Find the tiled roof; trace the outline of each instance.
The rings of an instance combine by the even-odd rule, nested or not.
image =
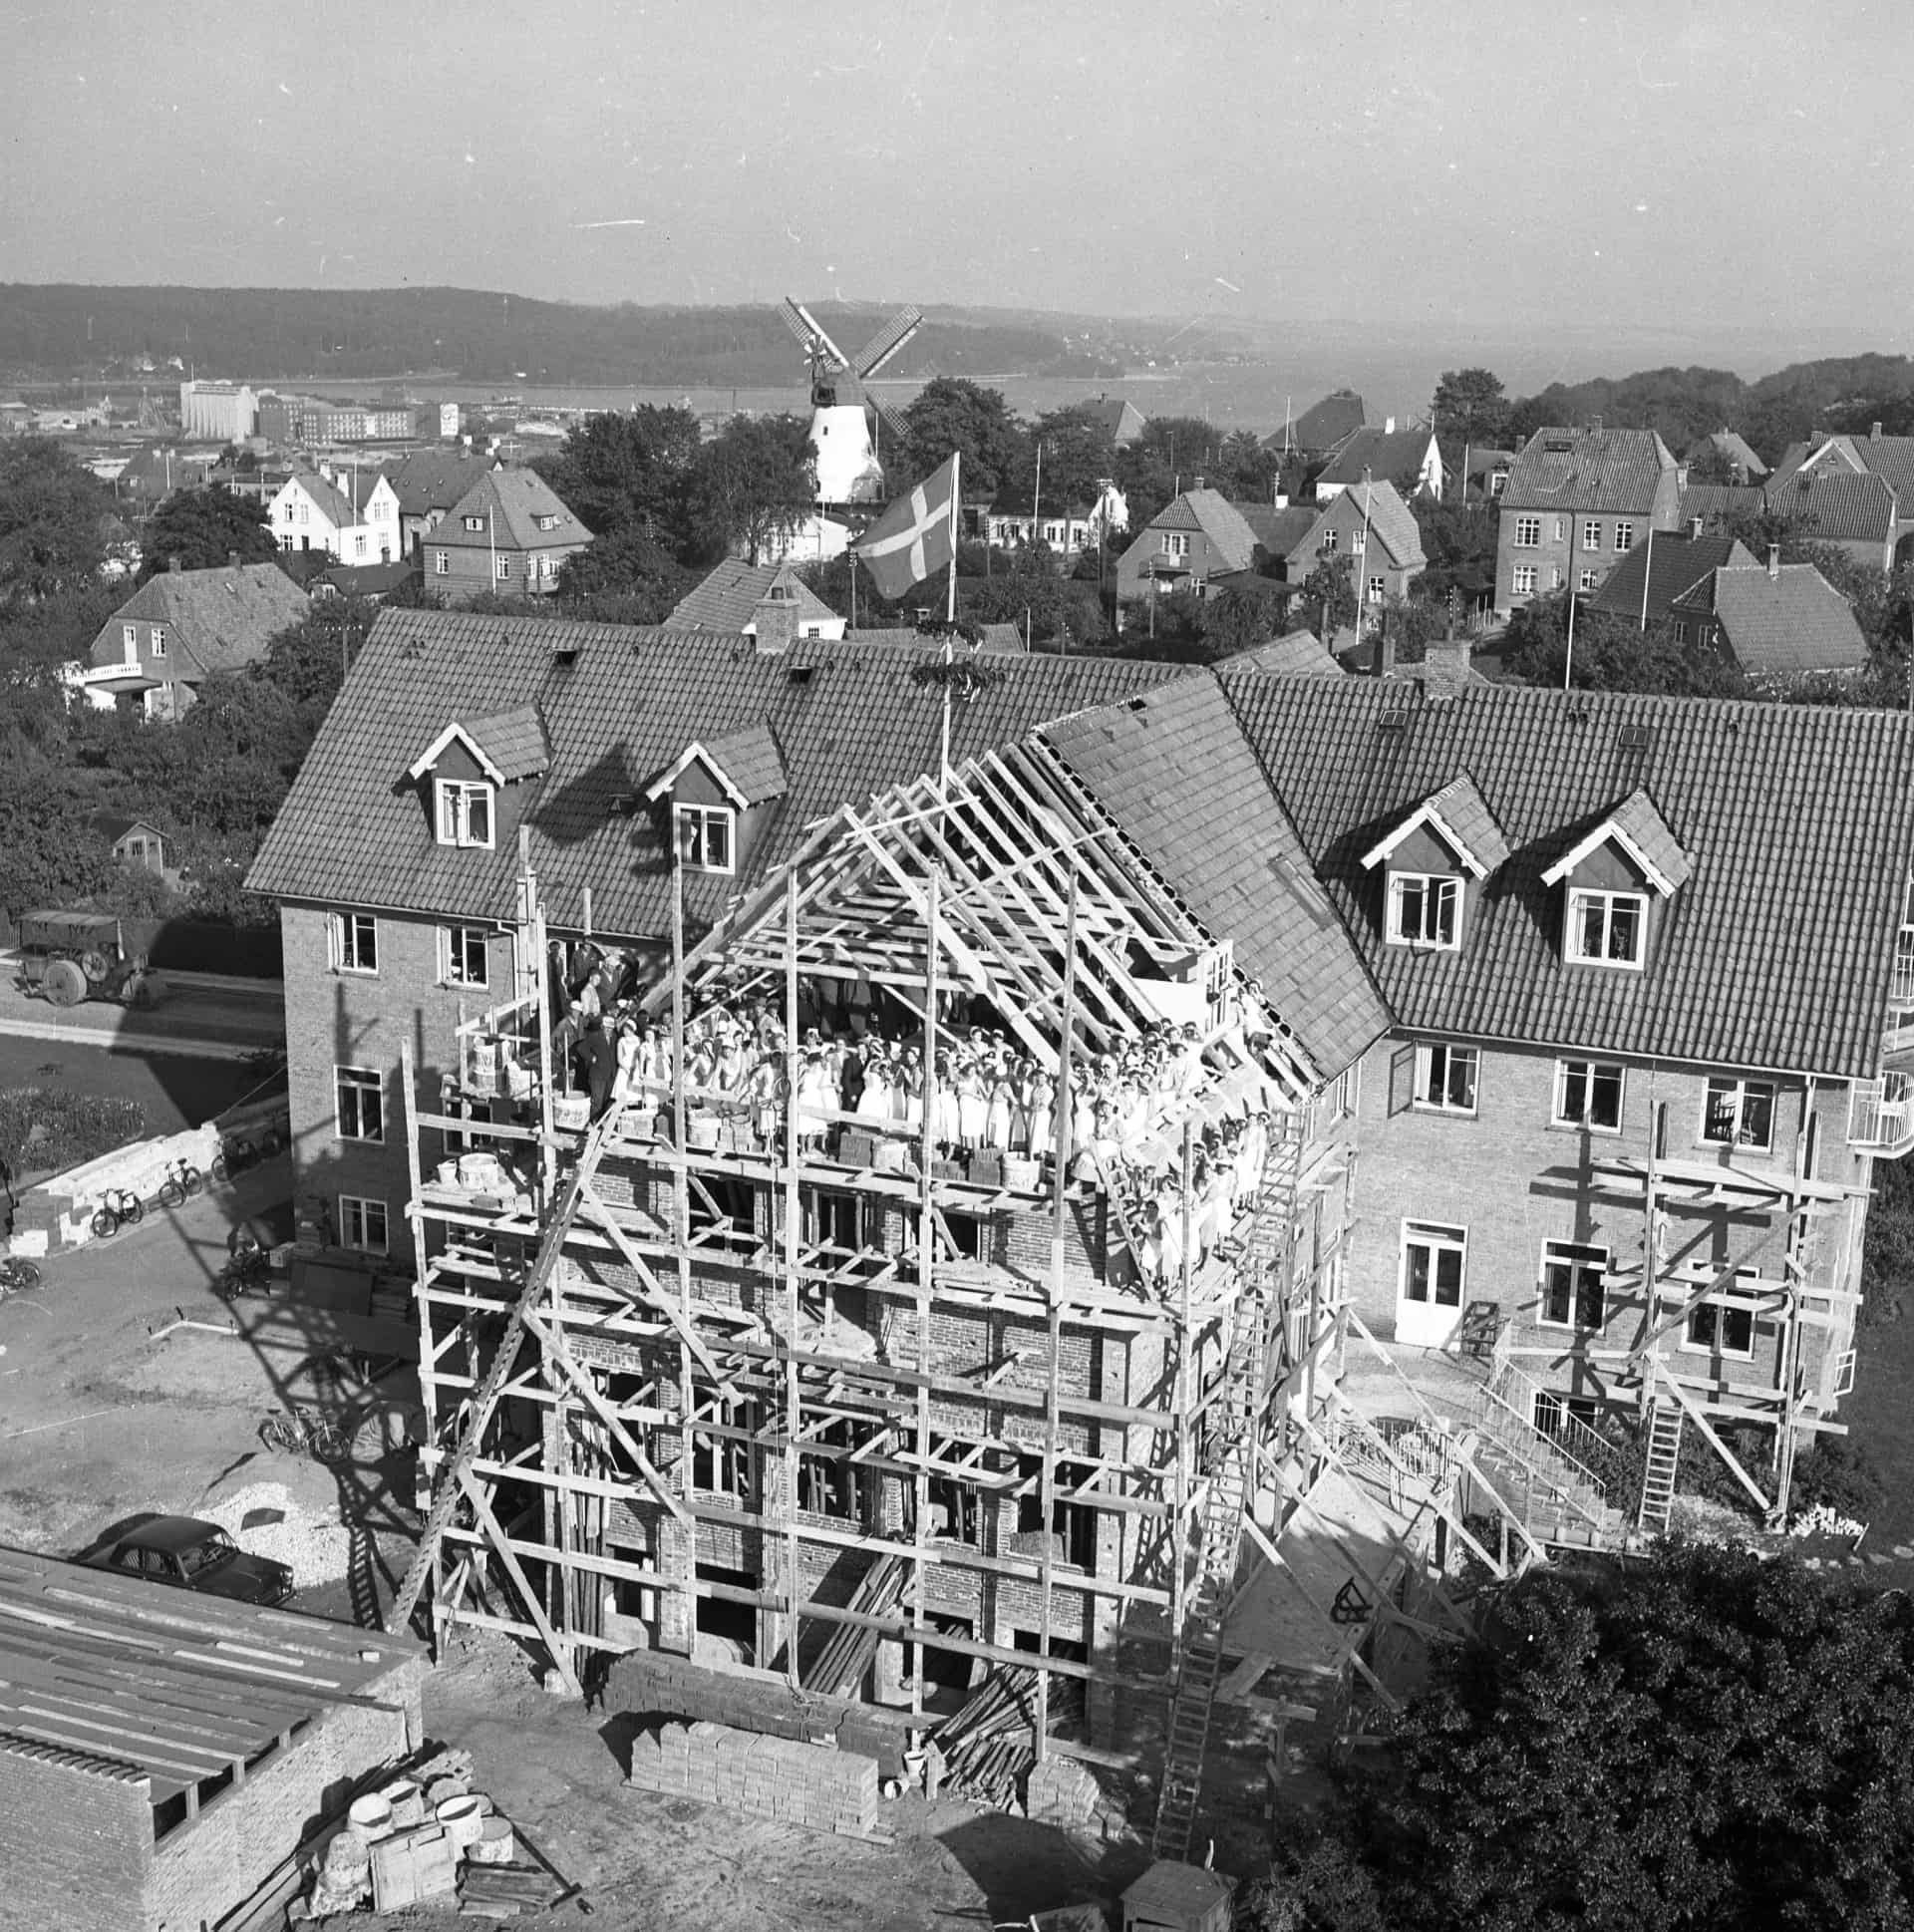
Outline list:
[[[1767,505],[1779,514],[1798,519],[1808,540],[1852,540],[1885,542],[1894,526],[1897,507],[1895,493],[1883,477],[1870,472],[1856,473],[1841,467],[1815,467],[1782,481],[1771,481],[1763,493]]]
[[[1845,470],[1879,477],[1893,488],[1903,507],[1903,514],[1914,513],[1914,437],[1898,436],[1819,435],[1813,442],[1790,445],[1769,481],[1769,489],[1789,483],[1803,468],[1811,475],[1835,475]]]
[[[312,501],[319,516],[336,529],[351,527],[364,519],[348,495],[315,470],[298,468],[289,481],[297,483]]]
[[[1748,479],[1758,482],[1768,475],[1768,468],[1739,433],[1725,429],[1696,440],[1685,453],[1683,461],[1694,462],[1706,454],[1712,454],[1732,466],[1738,466]]]
[[[1690,483],[1682,490],[1678,504],[1678,520],[1685,528],[1696,516],[1707,520],[1759,511],[1763,500],[1761,488],[1754,485]]]
[[[465,724],[463,728],[507,783],[543,773],[550,764],[550,749],[543,723],[535,704],[523,704]]]
[[[1715,616],[1736,659],[1748,673],[1771,675],[1862,669],[1870,659],[1866,640],[1847,602],[1810,563],[1784,564],[1773,574],[1750,558],[1748,566],[1716,569],[1675,601],[1675,612]]]
[[[431,545],[446,548],[534,550],[589,543],[590,534],[537,473],[523,469],[487,471],[477,478],[441,523],[426,538]],[[485,526],[476,531],[464,527],[468,516],[485,518]],[[556,517],[553,527],[539,528],[535,518]]]
[[[1026,655],[1024,633],[1017,623],[1005,621],[982,623],[979,627],[983,634],[978,650],[985,654]],[[920,646],[924,641],[912,624],[845,629],[842,640],[849,643],[887,645],[907,644]]]
[[[1659,435],[1652,430],[1620,429],[1600,431],[1544,428],[1531,437],[1511,468],[1500,501],[1504,508],[1542,508],[1646,515],[1654,508],[1660,481],[1677,467]]]
[[[333,563],[320,573],[324,581],[344,594],[378,597],[389,593],[420,573],[415,560],[402,558],[394,561],[360,565]]]
[[[942,708],[939,691],[912,674],[943,659],[926,640],[875,646],[802,639],[786,654],[760,656],[748,641],[711,634],[384,607],[248,875],[254,889],[281,897],[444,915],[510,917],[516,853],[438,846],[402,775],[448,721],[537,702],[552,750],[551,765],[525,807],[531,853],[553,927],[579,929],[588,884],[597,928],[634,937],[662,934],[669,924],[669,855],[657,817],[636,807],[640,794],[694,741],[709,744],[754,724],[768,727],[781,747],[789,783],[734,878],[689,876],[686,915],[696,925],[716,918],[728,898],[794,849],[809,824],[844,804],[938,769]],[[995,676],[950,703],[951,760],[1023,738],[1038,725],[1199,672],[1132,660],[1043,655],[989,660]]]
[[[1320,452],[1332,450],[1365,425],[1365,409],[1362,397],[1351,389],[1332,392],[1310,408],[1289,427],[1288,436],[1293,447],[1306,452]],[[1271,441],[1280,445],[1283,433],[1278,431]]]
[[[1438,836],[1479,879],[1500,866],[1508,857],[1508,847],[1493,814],[1470,776],[1463,772],[1421,802],[1364,855],[1362,862],[1366,871],[1388,856],[1413,829],[1426,823],[1434,825]]]
[[[415,452],[383,470],[397,496],[402,516],[422,517],[433,510],[449,510],[470,488],[477,476],[493,468],[493,460],[456,446]]]
[[[1292,563],[1309,560],[1318,546],[1317,531],[1333,517],[1339,524],[1359,512],[1367,518],[1370,541],[1380,540],[1396,567],[1410,569],[1424,566],[1427,561],[1421,542],[1420,528],[1414,513],[1390,482],[1376,478],[1368,483],[1360,482],[1321,509],[1302,541],[1289,552]]]
[[[1566,878],[1599,846],[1616,844],[1659,896],[1666,898],[1687,881],[1693,871],[1689,856],[1645,790],[1638,786],[1627,798],[1583,827],[1578,827],[1573,842],[1542,871],[1542,883],[1550,886]]]
[[[708,755],[748,804],[759,804],[783,796],[789,788],[784,759],[769,725],[756,722],[706,744]]]
[[[90,663],[101,667],[125,661],[120,627],[127,621],[166,626],[168,652],[177,679],[186,683],[212,673],[235,669],[262,656],[270,639],[310,615],[308,597],[274,562],[158,573],[121,606],[99,633],[90,652]]]
[[[1400,689],[1376,680],[1280,679],[1223,673],[1223,682],[1339,912],[1401,1025],[1414,1031],[1670,1058],[1708,1065],[1803,1070],[1850,1078],[1877,1074],[1896,927],[1914,848],[1914,723],[1899,713],[1485,686],[1463,689],[1445,703],[1404,706]],[[1381,892],[1359,858],[1415,803],[1466,770],[1506,834],[1512,857],[1488,879],[1460,951],[1435,954],[1381,943]],[[1541,885],[1541,874],[1587,827],[1641,788],[1655,804],[1693,865],[1692,877],[1657,911],[1647,966],[1638,972],[1561,963],[1561,894]]]
[[[1145,425],[1146,419],[1136,405],[1126,399],[1101,396],[1078,406],[1115,439],[1135,439]]]
[[[1272,558],[1288,556],[1314,526],[1317,513],[1314,505],[1294,504],[1279,508],[1269,504],[1237,499],[1232,504],[1249,525],[1255,538]]]
[[[735,557],[722,560],[668,615],[667,628],[708,631],[733,636],[743,635],[754,622],[757,606],[781,577],[788,577],[797,594],[799,621],[841,623],[840,615],[829,607],[784,563],[751,564]]]
[[[1245,741],[1219,684],[1206,676],[1179,682],[1046,729],[1042,736],[1115,818],[1213,937],[1233,939],[1235,963],[1262,981],[1272,1007],[1295,1031],[1322,1075],[1334,1077],[1388,1028],[1388,1013],[1311,869],[1307,854]]]
[[[1318,483],[1350,485],[1360,483],[1366,471],[1378,481],[1393,481],[1405,475],[1421,475],[1435,435],[1428,427],[1390,433],[1373,427],[1356,431],[1318,478]]]
[[[1241,509],[1216,490],[1205,488],[1185,491],[1178,499],[1217,552],[1217,559],[1223,570],[1248,570],[1254,567],[1257,538]]]
[[[1715,569],[1754,562],[1753,555],[1737,539],[1716,535],[1694,536],[1656,529],[1615,564],[1592,598],[1590,607],[1639,622],[1644,606],[1644,581],[1647,588],[1646,608],[1650,622],[1666,616],[1675,599]]]
[[[1231,669],[1255,670],[1274,676],[1346,676],[1344,668],[1311,630],[1300,629],[1231,656],[1225,661]]]

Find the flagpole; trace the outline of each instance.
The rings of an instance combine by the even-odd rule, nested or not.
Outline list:
[[[946,622],[954,624],[956,617],[957,563],[959,522],[961,451],[954,451],[952,457],[951,491],[951,533],[952,549],[948,568],[946,610]]]

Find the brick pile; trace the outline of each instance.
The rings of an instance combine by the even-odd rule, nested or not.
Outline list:
[[[633,1741],[629,1784],[663,1794],[688,1796],[818,1830],[853,1837],[870,1837],[876,1828],[879,1789],[877,1766],[872,1759],[794,1741],[741,1732],[705,1720],[686,1725],[665,1723],[655,1735],[641,1735]]]

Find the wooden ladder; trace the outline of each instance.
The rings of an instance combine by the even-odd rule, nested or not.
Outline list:
[[[521,1350],[528,1316],[547,1286],[603,1150],[613,1115],[608,1113],[589,1132],[577,1162],[559,1194],[520,1293],[510,1311],[485,1376],[476,1391],[460,1440],[441,1467],[417,1549],[384,1621],[387,1631],[405,1630],[431,1573],[438,1548],[457,1510],[467,1474],[479,1449],[484,1433]]]
[[[1653,1397],[1650,1406],[1646,1460],[1637,1520],[1640,1530],[1665,1535],[1670,1522],[1686,1415],[1680,1403]]]

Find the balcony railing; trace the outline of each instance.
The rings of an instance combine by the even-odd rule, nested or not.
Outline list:
[[[1851,1088],[1848,1138],[1850,1145],[1863,1150],[1897,1157],[1914,1148],[1914,1095],[1906,1075],[1888,1075],[1882,1079],[1858,1081]]]

